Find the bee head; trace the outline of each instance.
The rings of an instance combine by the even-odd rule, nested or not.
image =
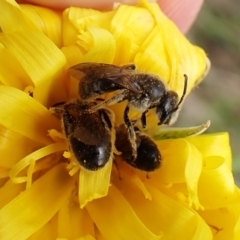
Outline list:
[[[166,124],[169,125],[173,124],[176,121],[178,114],[179,107],[180,105],[183,101],[186,94],[187,86],[187,82],[188,80],[187,75],[184,74],[185,79],[183,93],[181,98],[180,101],[178,95],[176,92],[172,91],[167,91],[165,95],[160,103],[156,108],[156,113],[160,121],[159,121],[158,125]]]
[[[171,91],[168,91],[165,96],[164,98],[157,107],[156,109],[156,113],[158,117],[159,121],[158,125],[167,124],[169,125],[171,121],[172,115],[177,111],[179,106],[178,101],[178,96],[175,92]]]

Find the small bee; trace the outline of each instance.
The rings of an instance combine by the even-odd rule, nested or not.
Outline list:
[[[88,170],[95,171],[105,166],[107,162],[113,159],[113,155],[115,136],[115,130],[113,125],[114,117],[113,113],[109,110],[105,108],[101,108],[93,113],[89,113],[87,110],[92,107],[97,103],[93,102],[87,102],[76,100],[76,101],[64,104],[62,108],[58,107],[54,107],[51,109],[53,112],[62,114],[62,120],[63,130],[68,141],[70,149],[74,156],[81,166]]]
[[[136,136],[136,140],[137,154],[138,155],[134,156],[135,150],[132,144],[132,140],[129,138],[128,131],[125,124],[119,125],[121,126],[116,127],[116,138],[115,145],[118,151],[122,152],[122,159],[130,165],[134,167],[135,168],[148,172],[153,171],[160,167],[161,161],[161,155],[159,150],[157,146],[153,140],[147,135],[142,132],[136,127],[134,127],[134,129]]]
[[[69,71],[70,75],[79,81],[79,96],[81,99],[90,101],[97,98],[101,95],[109,92],[118,91],[115,95],[109,99],[105,100],[91,108],[92,113],[97,110],[106,105],[110,105],[127,100],[128,104],[124,112],[124,120],[130,131],[131,135],[134,135],[131,123],[128,117],[129,107],[132,107],[141,112],[142,114],[141,120],[143,127],[146,127],[146,114],[149,109],[156,108],[156,114],[159,120],[159,125],[164,124],[171,125],[177,120],[179,106],[185,98],[187,87],[187,75],[184,75],[185,79],[183,93],[180,99],[177,93],[168,89],[168,88],[158,76],[151,74],[141,72],[136,70],[136,66],[133,64],[122,66],[116,66],[111,64],[95,63],[80,63],[70,68]]]

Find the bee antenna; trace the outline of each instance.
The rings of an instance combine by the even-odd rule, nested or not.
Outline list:
[[[181,104],[185,97],[187,89],[188,80],[188,76],[185,74],[183,75],[185,79],[184,83],[184,87],[182,96],[179,102],[180,103],[178,103],[176,108],[178,108],[180,104]]]

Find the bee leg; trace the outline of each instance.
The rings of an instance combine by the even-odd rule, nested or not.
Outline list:
[[[58,114],[63,114],[65,111],[65,109],[60,107],[52,107],[49,109],[51,113]]]
[[[128,116],[129,110],[129,106],[127,106],[124,111],[124,121],[126,125],[131,138],[133,139],[135,134],[132,123],[131,122]]]
[[[115,95],[109,99],[104,101],[104,103],[103,101],[104,105],[112,105],[120,102],[124,100],[125,100],[126,97],[128,93],[128,90],[124,89],[122,90],[121,90]]]
[[[128,93],[128,90],[124,89],[122,90],[121,90],[115,95],[109,99],[106,100],[101,102],[98,104],[92,107],[92,108],[87,112],[92,113],[107,105],[112,105],[120,102],[124,100]]]
[[[133,152],[133,160],[135,160],[137,156],[137,151],[136,136],[133,125],[128,116],[129,110],[129,106],[127,106],[124,111],[124,121],[126,126],[127,126],[129,138],[130,140]]]
[[[142,113],[141,119],[141,123],[143,128],[146,128],[146,115],[148,111],[147,109],[146,111]]]
[[[58,114],[63,114],[65,112],[65,108],[64,110],[63,105],[67,102],[59,102],[57,103],[56,103],[49,108],[51,109],[49,109],[51,113]]]

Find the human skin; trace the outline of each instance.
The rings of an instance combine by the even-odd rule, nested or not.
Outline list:
[[[158,3],[162,10],[178,27],[183,33],[187,32],[193,23],[203,3],[203,0],[158,0],[154,2]],[[89,1],[83,0],[27,0],[18,0],[19,3],[30,3],[47,7],[57,9],[63,9],[70,6],[75,6],[88,8],[92,8],[102,10],[110,10],[114,2],[119,2],[127,4],[135,4],[139,1],[137,0],[87,0]],[[148,2],[153,2],[153,0],[152,0]]]

